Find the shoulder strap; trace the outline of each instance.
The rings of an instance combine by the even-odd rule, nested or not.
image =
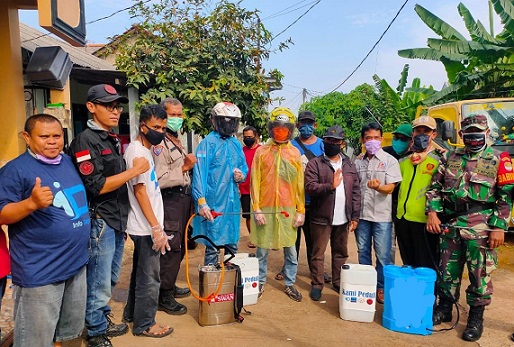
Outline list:
[[[316,157],[310,150],[306,148],[306,147],[301,141],[298,135],[295,139],[295,140],[303,150],[307,158],[310,160]]]

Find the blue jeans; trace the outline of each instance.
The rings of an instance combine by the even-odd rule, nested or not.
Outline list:
[[[156,324],[155,318],[158,307],[160,280],[160,252],[152,250],[153,244],[151,236],[145,236],[129,235],[134,243],[133,264],[127,302],[124,310],[123,317],[125,321],[133,322],[133,335],[139,335],[149,328]]]
[[[13,314],[15,323],[14,334],[14,347],[34,346],[52,347],[54,341],[64,341],[73,339],[81,335],[84,323],[86,300],[86,271],[85,266],[76,275],[64,281],[37,287],[25,288],[17,286],[13,287],[14,310]]]
[[[293,246],[283,248],[284,256],[284,265],[283,269],[284,281],[286,286],[290,286],[294,285],[296,278],[298,263],[296,248],[293,244]],[[259,284],[264,284],[266,283],[268,256],[268,249],[257,247],[256,255],[258,259],[259,263]]]
[[[383,267],[390,264],[391,248],[391,242],[392,222],[372,222],[361,219],[355,232],[356,239],[358,250],[358,256],[359,264],[368,265],[372,265],[371,248],[373,242],[373,247],[375,252],[376,258],[377,284],[377,289],[384,289],[384,284]]]
[[[211,246],[206,246],[204,260],[204,264],[207,265],[211,264],[215,264],[218,262],[217,255],[217,249]],[[237,252],[238,248],[237,244],[227,244],[229,245],[224,245],[227,246],[235,255]],[[230,253],[226,253],[225,255],[226,255]]]
[[[125,240],[124,233],[117,231],[112,228],[102,219],[92,219],[92,226],[90,238],[90,258],[87,267],[87,295],[86,320],[87,336],[99,336],[105,334],[107,327],[106,315],[110,313],[111,309],[108,303],[111,298],[112,291],[118,280],[121,267]]]

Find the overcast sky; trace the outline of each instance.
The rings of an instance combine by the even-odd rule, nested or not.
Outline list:
[[[268,70],[277,68],[285,75],[283,90],[273,92],[271,96],[284,98],[282,105],[297,111],[302,101],[302,89],[308,88],[307,99],[329,92],[342,82],[357,66],[380,37],[406,0],[322,0],[275,40],[270,48],[275,49],[279,42],[291,38],[295,44],[283,52],[272,53],[269,60],[262,64]],[[438,91],[447,80],[441,63],[400,58],[397,54],[398,49],[426,47],[427,38],[436,36],[419,18],[414,10],[415,3],[419,4],[450,24],[465,36],[469,36],[457,9],[458,1],[446,0],[419,0],[408,2],[381,42],[357,71],[338,91],[348,92],[362,83],[373,84],[373,73],[384,79],[395,89],[405,63],[410,64],[409,85],[414,77],[419,77],[423,86],[433,85]],[[317,1],[309,0],[242,0],[241,5],[249,9],[259,9],[263,23],[267,29],[276,35],[304,14]],[[108,37],[121,33],[130,27],[134,21],[125,10],[107,19],[87,25],[87,42],[92,43],[106,43]],[[103,0],[86,0],[86,22],[117,12],[133,4],[130,0],[107,1]],[[473,16],[489,28],[488,0],[462,0]],[[37,11],[20,11],[20,20],[44,32],[37,24]],[[499,18],[495,15],[495,35],[502,28]]]

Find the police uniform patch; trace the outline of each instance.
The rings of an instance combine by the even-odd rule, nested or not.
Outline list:
[[[79,168],[80,173],[85,176],[87,176],[91,174],[94,170],[94,166],[92,162],[88,161],[83,161],[85,162],[80,163]]]
[[[163,152],[164,148],[162,145],[156,145],[158,146],[154,146],[152,150],[155,155],[158,156]]]

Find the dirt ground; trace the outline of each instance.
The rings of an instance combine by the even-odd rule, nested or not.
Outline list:
[[[388,330],[382,326],[383,305],[377,305],[373,323],[362,323],[342,320],[339,315],[338,295],[329,286],[325,287],[320,303],[309,300],[310,281],[304,247],[302,243],[297,282],[297,286],[303,295],[303,302],[294,302],[283,293],[283,283],[273,278],[281,267],[283,256],[281,251],[270,251],[268,280],[264,294],[257,304],[246,307],[252,314],[243,314],[245,322],[222,326],[202,327],[198,324],[198,301],[191,297],[178,300],[188,307],[188,313],[182,316],[172,316],[160,311],[157,314],[157,323],[173,326],[175,330],[170,336],[160,339],[133,336],[131,332],[123,336],[111,339],[114,346],[207,346],[211,347],[224,346],[328,346],[345,345],[355,347],[368,346],[478,346],[489,347],[514,346],[509,336],[514,332],[514,257],[514,234],[509,234],[505,245],[500,248],[500,267],[493,274],[494,290],[493,302],[485,311],[485,328],[482,338],[476,343],[466,342],[460,339],[466,323],[468,308],[464,301],[465,293],[461,295],[460,320],[455,330],[424,336],[401,333]],[[120,282],[116,287],[112,302],[112,306],[116,321],[120,321],[127,294],[131,268],[132,242],[127,241]],[[198,288],[198,276],[197,265],[203,260],[203,246],[198,246],[190,255],[190,275],[195,292]],[[357,255],[354,237],[350,237],[350,257],[347,263],[357,263]],[[240,252],[250,251],[246,246],[248,238],[243,222]],[[64,344],[67,347],[87,346],[83,340],[78,339]],[[178,283],[181,287],[186,285],[184,272],[185,266],[182,267]],[[327,250],[326,269],[329,269],[329,250]],[[463,280],[463,290],[467,285],[467,274]],[[10,298],[4,298],[3,310]],[[398,252],[396,264],[401,264]],[[450,327],[444,323],[441,327]]]

